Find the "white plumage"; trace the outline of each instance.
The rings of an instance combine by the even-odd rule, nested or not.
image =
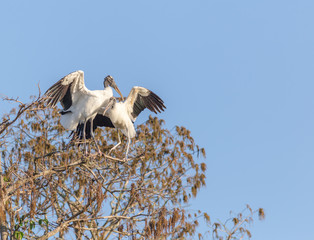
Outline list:
[[[104,90],[91,90],[87,89],[84,83],[84,72],[80,70],[71,73],[64,77],[48,89],[45,94],[47,97],[47,106],[54,107],[60,100],[63,110],[59,112],[61,113],[60,122],[65,129],[73,131],[76,129],[79,124],[84,124],[84,131],[83,138],[85,139],[85,128],[87,120],[91,120],[91,124],[97,114],[103,111],[103,108],[107,106],[109,100],[113,95],[112,87],[118,92],[123,100],[123,96],[111,76],[107,76],[104,80]],[[93,131],[91,131],[91,135],[94,139]],[[95,142],[98,148],[96,141]]]
[[[128,152],[131,138],[135,138],[136,132],[134,126],[134,122],[139,114],[146,108],[150,110],[155,113],[159,112],[164,111],[165,108],[163,100],[154,93],[146,88],[140,87],[133,87],[129,94],[128,98],[123,102],[116,102],[116,98],[111,97],[107,106],[104,111],[105,116],[109,117],[111,121],[115,128],[120,129],[123,134],[128,138],[128,143],[126,152],[125,159],[127,159]],[[111,149],[111,151],[118,146],[121,142],[119,140],[119,143]]]

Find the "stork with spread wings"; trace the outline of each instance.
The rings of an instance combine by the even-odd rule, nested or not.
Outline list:
[[[92,123],[91,121],[87,123],[87,129],[91,129],[92,132],[99,126],[113,127],[121,130],[121,131],[128,139],[127,149],[126,152],[125,159],[127,159],[130,142],[131,138],[135,138],[136,132],[134,126],[134,122],[139,114],[146,108],[155,113],[163,111],[166,108],[162,99],[153,92],[145,88],[134,86],[131,90],[128,96],[124,102],[117,102],[116,98],[112,97],[110,98],[107,106],[102,114],[97,114]],[[76,134],[81,138],[84,133],[84,129],[82,125],[77,128]],[[116,148],[121,142],[119,136],[119,143],[114,146],[110,151]]]

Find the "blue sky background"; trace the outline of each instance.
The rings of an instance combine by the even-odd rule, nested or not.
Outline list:
[[[19,1],[0,1],[0,24],[1,28],[0,49],[1,83],[0,96],[19,97],[23,101],[29,101],[29,96],[38,94],[38,82],[43,92],[63,76],[75,70],[84,70],[86,86],[90,89],[101,89],[104,76],[111,74],[125,96],[135,84],[155,91],[165,102],[168,110],[158,116],[165,119],[168,127],[182,125],[190,129],[197,143],[207,150],[207,187],[202,190],[190,208],[206,210],[213,220],[225,220],[229,215],[229,211],[240,212],[248,202],[253,208],[264,207],[267,217],[264,222],[255,221],[250,230],[255,240],[277,240],[314,239],[313,225],[314,203],[313,185],[314,181],[314,93],[314,1],[310,0],[254,0],[170,0],[149,1],[145,0],[97,1],[70,0],[38,1]],[[146,111],[139,117],[137,124],[145,121],[150,112]],[[0,113],[8,111],[12,106],[1,103]]]

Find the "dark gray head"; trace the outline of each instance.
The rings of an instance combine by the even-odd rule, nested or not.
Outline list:
[[[104,111],[103,115],[105,115],[106,112],[110,109],[111,111],[112,107],[113,109],[116,103],[116,98],[115,97],[111,97],[109,100],[107,105]]]
[[[109,100],[108,105],[111,104],[113,106],[116,104],[117,100],[115,97],[111,97]]]
[[[123,101],[124,99],[124,98],[121,92],[117,86],[115,82],[113,77],[109,75],[105,77],[104,82],[104,88],[111,87],[115,89],[122,98]]]
[[[104,80],[104,86],[105,88],[110,86],[111,87],[115,86],[116,85],[114,80],[112,76],[109,75],[105,77]]]

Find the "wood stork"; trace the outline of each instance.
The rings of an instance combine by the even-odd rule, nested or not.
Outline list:
[[[45,94],[47,98],[46,102],[48,107],[54,107],[59,101],[63,108],[60,112],[61,115],[60,122],[65,129],[74,131],[79,124],[83,124],[84,131],[83,137],[85,141],[86,139],[85,133],[86,123],[90,119],[92,124],[97,113],[103,112],[103,108],[107,106],[110,98],[113,97],[112,87],[116,90],[123,99],[123,96],[116,84],[112,76],[108,75],[104,80],[104,90],[92,90],[87,89],[84,83],[84,71],[78,70],[67,75],[61,79],[48,89]],[[89,132],[99,151],[99,148],[94,138],[93,130]],[[86,141],[85,142],[85,150],[87,153],[86,145]],[[90,129],[94,129],[92,125]]]
[[[89,121],[87,124],[90,129],[90,132],[92,132],[99,126],[114,127],[121,130],[121,131],[128,139],[127,149],[126,152],[125,159],[127,159],[129,148],[131,138],[135,138],[136,132],[134,127],[134,123],[138,115],[146,108],[155,113],[163,111],[166,108],[162,99],[154,93],[146,88],[134,86],[130,92],[127,98],[124,102],[117,102],[116,98],[112,97],[110,99],[107,106],[104,110],[103,114],[97,114],[93,121]],[[81,139],[84,132],[84,128],[82,124],[80,124],[77,129],[77,134]],[[112,148],[110,152],[118,146],[121,142],[119,136],[119,143]]]

